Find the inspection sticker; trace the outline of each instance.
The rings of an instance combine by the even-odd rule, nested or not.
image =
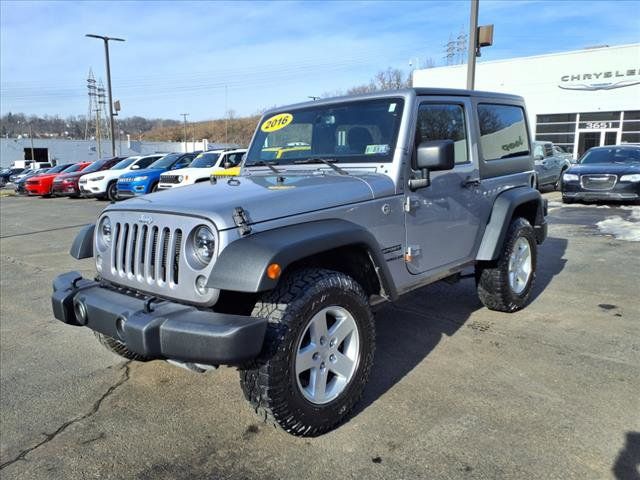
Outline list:
[[[282,113],[271,117],[264,121],[261,127],[262,131],[267,133],[276,131],[281,129],[285,127],[291,123],[293,119],[293,115],[289,113]]]
[[[389,151],[389,145],[387,144],[374,144],[372,145],[367,145],[366,149],[365,150],[365,154],[369,155],[372,154],[387,154]]]

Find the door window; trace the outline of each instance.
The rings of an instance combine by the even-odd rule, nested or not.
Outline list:
[[[439,104],[425,103],[420,105],[419,109],[415,142],[416,147],[423,142],[438,140],[450,140],[454,141],[455,161],[456,164],[466,163],[469,161],[468,157],[467,134],[465,124],[464,111],[462,105],[452,104]]]
[[[520,106],[492,104],[478,104],[478,114],[481,136],[480,143],[484,160],[488,161],[521,156],[529,154],[529,142],[523,110]]]

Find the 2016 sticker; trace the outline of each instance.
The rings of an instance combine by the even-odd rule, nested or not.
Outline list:
[[[293,115],[288,113],[282,113],[271,117],[264,121],[261,127],[262,131],[267,133],[276,131],[281,129],[285,127],[291,123],[293,119]]]

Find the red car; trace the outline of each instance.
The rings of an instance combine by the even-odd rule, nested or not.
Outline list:
[[[52,191],[53,182],[56,177],[61,174],[81,170],[90,164],[90,162],[80,162],[82,163],[58,165],[54,167],[45,174],[27,180],[25,187],[29,195],[47,196],[51,195]]]
[[[88,173],[109,169],[125,157],[114,157],[95,161],[80,169],[74,170],[66,170],[56,177],[53,181],[51,194],[55,196],[62,196],[79,197],[81,193],[79,182],[80,177]]]

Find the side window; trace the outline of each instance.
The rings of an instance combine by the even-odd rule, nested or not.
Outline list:
[[[519,106],[491,104],[478,104],[478,115],[481,135],[480,142],[483,157],[485,161],[521,156],[529,154],[529,142],[523,109]]]
[[[438,140],[453,140],[455,151],[455,164],[468,163],[468,154],[467,135],[464,118],[464,111],[462,105],[452,104],[438,104],[427,103],[419,105],[417,126],[415,143],[416,147],[423,142]]]
[[[233,167],[237,166],[242,158],[242,154],[240,153],[233,153],[235,154],[230,154],[227,156],[227,160],[231,165]]]
[[[147,157],[149,158],[144,158],[140,160],[137,164],[138,165],[140,169],[144,169],[148,167],[148,166],[159,158],[160,157]]]

